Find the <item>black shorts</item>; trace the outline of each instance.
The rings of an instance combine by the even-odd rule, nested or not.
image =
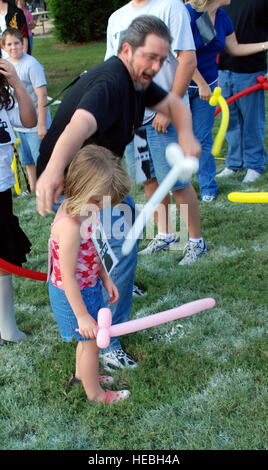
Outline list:
[[[13,214],[12,195],[11,188],[3,192],[0,192],[0,258],[13,264],[20,266],[26,261],[26,255],[30,250],[31,244],[24,232],[20,227],[18,218]]]

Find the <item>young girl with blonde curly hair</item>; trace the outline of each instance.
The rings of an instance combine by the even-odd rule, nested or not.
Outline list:
[[[100,381],[109,385],[113,383],[113,378],[108,376],[99,376],[99,349],[96,343],[98,310],[104,306],[102,294],[101,281],[110,298],[109,303],[115,303],[119,297],[117,288],[101,263],[98,253],[92,240],[92,233],[94,226],[98,226],[98,211],[104,207],[104,197],[109,197],[113,206],[124,200],[130,189],[130,182],[117,157],[108,149],[94,145],[89,145],[82,148],[73,160],[68,170],[65,186],[65,199],[58,210],[51,228],[50,247],[50,253],[52,269],[50,273],[49,292],[51,304],[59,329],[61,336],[64,341],[70,342],[74,339],[78,342],[76,352],[76,368],[72,382],[82,382],[85,392],[90,403],[102,402],[110,404],[129,397],[129,390],[117,391],[104,390],[100,385]]]

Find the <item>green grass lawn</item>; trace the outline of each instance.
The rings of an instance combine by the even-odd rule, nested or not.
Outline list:
[[[268,204],[233,204],[227,200],[228,193],[234,191],[268,191],[268,171],[254,183],[246,186],[241,183],[245,171],[219,182],[219,195],[215,203],[200,205],[203,235],[208,244],[208,254],[193,266],[177,266],[183,252],[167,252],[139,258],[136,273],[136,283],[148,291],[147,297],[134,300],[132,318],[137,318],[171,308],[204,297],[215,297],[216,308],[188,318],[122,337],[123,347],[140,363],[136,371],[116,371],[116,388],[129,388],[132,394],[130,399],[115,406],[91,406],[87,403],[82,386],[69,387],[68,382],[74,370],[75,344],[62,343],[50,306],[46,283],[14,277],[15,304],[17,321],[20,328],[28,334],[27,340],[17,345],[1,346],[0,385],[0,449],[47,450],[203,450],[207,449],[228,450],[260,450],[267,449],[267,360],[266,342],[268,293],[267,273],[268,261]],[[48,94],[53,96],[79,73],[101,61],[104,55],[105,45],[101,43],[69,47],[57,44],[53,38],[34,40],[34,54],[44,66],[48,80]],[[14,197],[14,207],[23,228],[32,242],[32,250],[24,267],[47,272],[47,242],[53,215],[42,218],[36,213],[34,196],[20,198]],[[142,186],[137,186],[131,191],[137,203],[146,203]],[[224,160],[217,160],[218,171],[224,167]],[[216,132],[219,122],[217,118],[214,131]],[[198,185],[193,181],[199,196]],[[143,239],[141,248],[147,244]],[[226,144],[222,153],[226,154]]]

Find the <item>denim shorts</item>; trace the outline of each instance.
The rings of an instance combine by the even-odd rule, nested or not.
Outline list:
[[[140,129],[145,129],[147,134],[147,141],[150,152],[150,165],[151,179],[156,177],[158,184],[162,182],[171,170],[171,167],[167,161],[166,156],[166,149],[167,145],[174,142],[178,143],[178,138],[176,130],[171,123],[168,127],[166,134],[155,130],[152,125],[152,121],[140,127]],[[136,170],[134,152],[134,140],[125,148],[125,154],[127,170],[130,178],[134,181],[136,180]],[[189,185],[190,181],[184,182],[177,180],[171,190],[173,191],[182,189]]]
[[[20,143],[17,148],[21,163],[24,165],[36,165],[39,154],[39,149],[41,141],[38,136],[38,132],[21,132],[17,131],[17,135],[20,140]]]
[[[73,338],[77,341],[87,341],[92,339],[90,338],[85,338],[77,331],[75,331],[78,327],[77,319],[68,301],[64,291],[53,284],[49,280],[49,295],[52,309],[57,322],[60,334],[63,340],[67,342],[72,342]],[[98,312],[100,308],[104,307],[104,303],[102,293],[102,288],[99,279],[95,286],[86,288],[80,291],[89,314],[97,321]]]

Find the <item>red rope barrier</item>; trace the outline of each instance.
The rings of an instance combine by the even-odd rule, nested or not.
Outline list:
[[[257,80],[259,82],[245,89],[230,97],[226,100],[227,104],[229,105],[238,99],[260,89],[268,90],[268,81],[261,75],[257,77]],[[221,109],[219,105],[216,109],[214,117],[216,117],[221,111]]]
[[[0,268],[12,274],[22,277],[36,280],[41,281],[46,281],[47,279],[47,274],[45,273],[32,270],[25,268],[20,267],[6,261],[1,258],[0,259]]]

